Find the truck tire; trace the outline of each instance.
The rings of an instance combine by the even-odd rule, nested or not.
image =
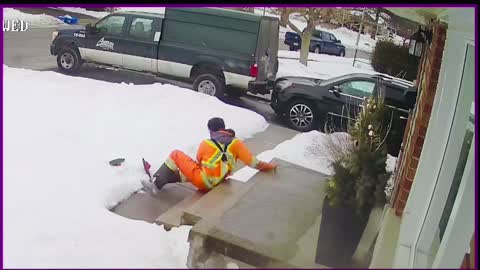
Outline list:
[[[313,51],[315,52],[313,53],[321,54],[322,53],[322,49],[321,46],[317,45],[318,46],[315,46]]]
[[[209,73],[200,74],[194,79],[193,88],[195,91],[209,95],[214,96],[220,99],[224,97],[225,91],[225,82],[223,78],[218,75],[213,74]]]
[[[61,71],[67,73],[75,73],[80,67],[82,63],[82,61],[79,53],[77,49],[69,47],[70,48],[62,48],[57,55],[57,64]]]

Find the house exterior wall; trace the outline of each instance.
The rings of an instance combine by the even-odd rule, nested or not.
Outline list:
[[[426,50],[422,56],[419,70],[417,74],[417,88],[419,92],[415,108],[409,119],[405,134],[403,140],[403,148],[400,162],[395,181],[397,185],[393,206],[397,216],[401,216],[407,202],[421,154],[429,121],[431,116],[432,108],[439,77],[442,60],[447,28],[447,24],[436,21],[431,26],[433,33],[431,45]]]

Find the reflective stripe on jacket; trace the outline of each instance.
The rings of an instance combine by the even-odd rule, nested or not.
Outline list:
[[[249,167],[255,168],[259,162],[255,156],[251,154],[249,150],[241,140],[234,138],[227,148],[225,154],[227,158],[226,162],[222,161],[223,152],[217,147],[213,141],[209,139],[202,141],[197,152],[197,161],[202,165],[204,184],[210,188],[216,186],[222,182],[225,178],[231,174],[231,172],[235,166],[237,160],[239,159]],[[226,146],[220,143],[219,143],[219,144],[223,150]]]

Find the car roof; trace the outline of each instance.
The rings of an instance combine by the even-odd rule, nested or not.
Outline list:
[[[164,18],[164,14],[160,13],[151,12],[135,11],[119,11],[121,12],[116,12],[112,14],[121,15],[140,15],[152,17],[159,18]]]
[[[327,31],[318,29],[315,29],[316,31],[324,33],[332,34],[334,34]]]
[[[362,73],[350,73],[352,74],[347,74],[339,77],[333,78],[331,79],[339,79],[337,78],[346,79],[352,79],[357,78],[362,79],[360,78],[369,79],[374,79],[372,80],[380,79],[385,83],[387,83],[394,86],[405,88],[413,88],[414,86],[413,82],[385,74],[378,73],[374,74]]]

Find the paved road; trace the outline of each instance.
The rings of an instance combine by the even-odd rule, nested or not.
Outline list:
[[[4,64],[10,67],[24,68],[42,71],[51,71],[58,72],[56,61],[56,57],[50,55],[49,48],[51,41],[51,34],[56,28],[50,28],[48,29],[30,29],[26,32],[4,32]],[[88,65],[84,65],[76,76],[117,83],[126,82],[124,83],[142,84],[165,83],[173,84],[181,87],[192,88],[190,83],[168,79],[164,79],[148,75],[125,71],[118,71],[103,69],[99,69]],[[247,96],[240,99],[227,99],[226,102],[232,105],[250,109],[264,116],[266,120],[272,123],[283,125],[281,119],[278,118],[270,107],[268,102],[252,96]]]

